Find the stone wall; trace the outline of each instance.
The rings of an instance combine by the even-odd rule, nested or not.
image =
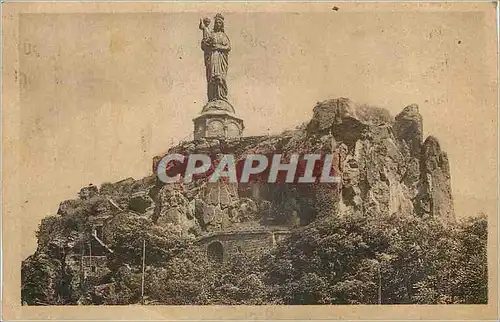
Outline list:
[[[197,240],[197,244],[206,252],[207,256],[212,257],[214,250],[218,252],[218,247],[222,246],[222,260],[225,261],[229,260],[233,255],[237,253],[256,254],[260,252],[274,247],[289,236],[290,232],[285,230],[277,231],[272,231],[264,230],[262,231],[250,231],[228,232],[213,233],[202,237]]]

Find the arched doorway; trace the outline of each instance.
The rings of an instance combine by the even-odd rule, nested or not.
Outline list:
[[[222,263],[223,261],[223,246],[220,242],[216,241],[210,243],[207,248],[207,256],[209,260],[214,261],[218,263]]]

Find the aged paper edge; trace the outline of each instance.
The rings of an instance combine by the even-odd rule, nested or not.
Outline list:
[[[18,24],[19,14],[70,13],[190,12],[329,12],[334,4],[346,11],[407,11],[416,10],[424,12],[467,11],[485,12],[492,35],[487,39],[496,40],[496,2],[472,3],[329,3],[197,3],[43,3],[4,3],[2,7],[3,47],[3,98],[2,102],[3,126],[3,183],[2,190],[4,201],[2,207],[3,245],[3,319],[8,320],[146,320],[212,320],[317,319],[374,320],[418,320],[422,319],[443,320],[459,320],[498,319],[498,216],[489,216],[488,251],[489,291],[489,305],[395,305],[373,306],[364,305],[348,306],[154,306],[87,307],[60,306],[56,307],[22,307],[20,301],[20,264],[22,260],[19,243],[21,222],[8,210],[20,206],[18,191],[8,187],[16,187],[19,159],[17,151],[20,126],[19,90],[15,77],[18,64]],[[490,55],[497,55],[497,44],[492,42]]]

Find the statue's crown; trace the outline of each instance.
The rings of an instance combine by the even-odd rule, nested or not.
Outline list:
[[[219,19],[223,21],[224,21],[224,17],[221,13],[217,13],[214,18],[214,20],[218,20]]]

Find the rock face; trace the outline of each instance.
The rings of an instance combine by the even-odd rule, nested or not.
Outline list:
[[[126,179],[113,184],[106,183],[99,188],[92,186],[83,188],[78,199],[62,202],[57,215],[42,221],[38,235],[38,250],[23,262],[23,280],[36,273],[50,291],[44,298],[54,299],[63,294],[71,294],[62,298],[68,303],[85,303],[86,299],[82,294],[82,287],[90,276],[98,281],[107,270],[102,267],[90,267],[82,273],[80,259],[89,256],[100,256],[99,265],[106,266],[106,259],[112,251],[106,244],[108,240],[116,240],[112,226],[116,216],[132,216],[150,221],[154,225],[181,235],[199,239],[207,236],[217,241],[217,234],[224,234],[228,240],[238,241],[238,231],[242,231],[241,236],[269,236],[272,231],[284,234],[295,227],[307,225],[317,219],[334,214],[355,213],[366,216],[382,216],[397,213],[439,217],[445,220],[454,220],[453,202],[451,191],[449,163],[436,138],[430,136],[423,143],[423,122],[417,105],[407,106],[393,119],[386,110],[364,105],[358,106],[345,97],[321,102],[314,107],[312,120],[307,125],[278,135],[219,139],[199,139],[174,146],[167,152],[181,154],[204,153],[214,157],[219,154],[233,154],[238,161],[250,154],[282,154],[285,159],[291,154],[304,154],[308,153],[333,154],[333,171],[341,177],[341,184],[270,184],[266,182],[247,184],[208,183],[204,178],[189,184],[164,184],[153,175],[140,180]],[[41,296],[26,293],[22,296],[29,302]],[[163,154],[153,159],[154,172]],[[88,255],[89,242],[93,253]]]
[[[313,117],[308,126],[308,133],[319,135],[329,133],[334,135],[335,139],[342,141],[352,149],[354,146],[356,141],[360,139],[367,128],[367,124],[360,121],[357,115],[353,102],[346,98],[341,98],[337,99],[333,99],[321,102],[316,105],[313,110]]]
[[[416,208],[417,214],[422,215],[428,214],[432,216],[438,216],[450,220],[454,220],[454,210],[453,206],[450,180],[451,180],[448,157],[446,153],[441,150],[438,140],[434,137],[430,136],[426,140],[423,145],[421,153],[420,186],[419,194],[417,198],[417,206]]]
[[[307,126],[275,136],[249,137],[237,139],[217,140],[204,139],[185,143],[170,149],[169,153],[189,154],[194,153],[232,153],[238,159],[250,154],[333,153],[335,171],[342,176],[342,184],[334,187],[325,185],[291,185],[281,186],[266,184],[241,185],[232,187],[216,184],[211,186],[201,182],[188,189],[186,200],[180,202],[180,208],[187,208],[186,204],[194,204],[194,222],[189,211],[183,211],[186,230],[200,233],[222,231],[242,222],[253,222],[266,225],[306,225],[317,218],[337,212],[356,212],[365,215],[383,215],[401,212],[435,216],[448,220],[454,218],[449,169],[446,154],[442,152],[436,139],[429,137],[423,144],[423,121],[416,104],[408,105],[393,119],[385,109],[363,105],[357,105],[345,97],[318,102],[313,111],[313,117]],[[242,197],[252,201],[251,214],[237,206]],[[242,211],[245,215],[237,216]]]
[[[421,117],[416,106],[409,106],[393,120],[385,110],[367,106],[357,106],[351,101],[345,98],[340,98],[319,103],[315,108],[313,118],[308,126],[309,133],[313,135],[331,133],[338,144],[345,144],[347,151],[341,169],[343,178],[342,191],[342,198],[339,205],[339,212],[360,212],[367,215],[381,215],[402,212],[413,213],[413,198],[415,198],[417,189],[416,185],[420,178],[419,164],[422,129]]]
[[[157,196],[157,201],[152,219],[156,223],[161,226],[173,225],[178,227],[182,230],[188,230],[195,226],[194,217],[194,209],[182,191],[183,186],[177,185],[165,185],[160,190]]]
[[[400,140],[406,145],[409,151],[410,156],[415,157],[419,157],[420,153],[421,146],[423,141],[423,123],[421,114],[419,112],[418,105],[413,104],[404,108],[402,112],[395,117],[394,130],[396,136]]]

